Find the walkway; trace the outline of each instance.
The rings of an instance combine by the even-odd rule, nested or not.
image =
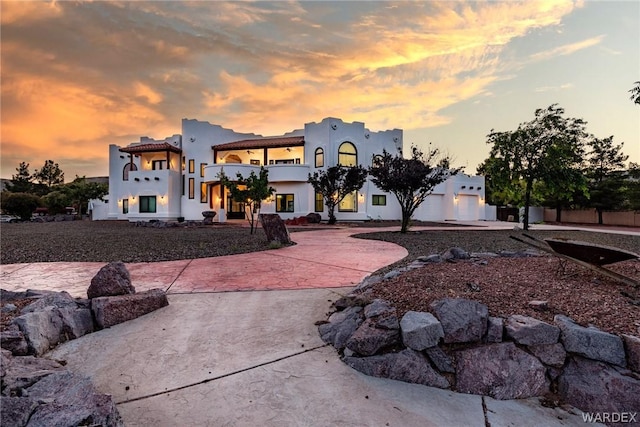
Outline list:
[[[331,303],[370,273],[405,256],[407,252],[395,244],[350,238],[349,234],[369,231],[362,227],[293,233],[294,246],[266,252],[196,260],[127,264],[138,291],[156,287],[168,289],[170,306],[133,320],[60,345],[49,356],[66,360],[68,368],[89,375],[99,391],[113,395],[127,426],[306,426],[513,426],[584,426],[579,410],[574,414],[541,406],[537,399],[502,401],[427,387],[365,376],[349,368],[339,360],[335,351],[320,340],[314,322],[325,319]],[[16,290],[34,288],[68,291],[76,296],[86,296],[86,287],[103,263],[36,263],[2,266],[2,288]]]

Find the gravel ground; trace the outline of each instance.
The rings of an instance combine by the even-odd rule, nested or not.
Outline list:
[[[398,244],[407,249],[409,253],[408,257],[378,271],[380,273],[408,264],[420,256],[440,253],[454,246],[459,247],[469,252],[486,252],[513,251],[531,249],[529,246],[511,239],[511,235],[517,236],[519,232],[508,230],[432,230],[428,231],[417,231],[404,234],[397,232],[388,232],[374,233],[355,235],[360,238],[386,241]],[[527,233],[541,240],[547,237],[563,238],[595,243],[619,248],[640,253],[640,236],[580,231],[541,231],[531,230]]]

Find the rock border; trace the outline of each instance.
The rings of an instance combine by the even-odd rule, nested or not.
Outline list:
[[[567,403],[587,412],[632,413],[640,409],[640,337],[610,334],[591,326],[585,328],[566,316],[555,315],[553,325],[528,316],[514,315],[504,318],[490,316],[487,306],[475,300],[445,298],[432,303],[430,312],[408,312],[399,320],[395,309],[389,302],[379,299],[371,300],[366,289],[374,284],[394,278],[406,271],[422,267],[428,263],[459,259],[505,256],[512,257],[539,256],[534,251],[470,254],[459,248],[451,248],[443,253],[421,257],[405,267],[365,278],[352,292],[333,303],[335,310],[326,321],[318,322],[318,331],[323,341],[335,347],[344,363],[365,374],[505,400],[556,394]],[[545,306],[545,301],[532,301],[535,306]]]

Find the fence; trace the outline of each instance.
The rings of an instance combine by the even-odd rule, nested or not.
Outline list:
[[[640,211],[603,211],[603,225],[609,225],[640,227]],[[582,210],[562,210],[561,215],[561,219],[563,223],[571,223],[594,224],[598,224],[598,215],[596,209],[586,209]],[[544,208],[544,222],[555,222],[556,218],[556,209],[550,209]]]

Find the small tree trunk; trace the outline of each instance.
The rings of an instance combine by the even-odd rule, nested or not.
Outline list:
[[[598,223],[599,225],[603,225],[603,209],[601,208],[596,208],[596,210],[598,214]]]
[[[403,210],[402,215],[401,229],[400,232],[403,233],[407,233],[409,227],[410,221],[410,215],[404,211]]]
[[[524,212],[523,223],[523,230],[527,231],[528,229],[529,231],[529,211],[530,199],[532,188],[532,181],[528,180],[526,185],[525,198]]]
[[[562,207],[560,203],[559,202],[556,206],[556,222],[561,223],[561,217]]]
[[[335,204],[327,204],[329,218],[328,223],[329,224],[331,225],[336,223],[337,221],[336,217],[335,216]]]

